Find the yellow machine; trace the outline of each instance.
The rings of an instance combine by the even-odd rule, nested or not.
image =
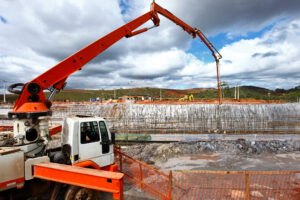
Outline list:
[[[178,100],[180,101],[193,101],[194,99],[193,94],[189,94],[191,95],[186,95],[183,97]]]

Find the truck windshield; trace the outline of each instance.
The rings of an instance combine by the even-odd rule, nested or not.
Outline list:
[[[83,144],[94,142],[96,142],[100,140],[99,133],[99,129],[97,121],[93,121],[91,122],[81,122],[80,126],[81,142]]]

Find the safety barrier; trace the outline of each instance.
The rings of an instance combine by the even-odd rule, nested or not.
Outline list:
[[[140,189],[142,191],[152,196],[156,199],[165,199],[180,200],[185,199],[189,200],[194,199],[216,199],[229,199],[233,200],[242,199],[274,199],[283,200],[281,199],[295,200],[300,199],[300,171],[177,171],[168,171],[164,170],[160,171],[123,153],[117,148],[115,148],[115,156],[120,168],[119,170],[125,174],[124,180]]]
[[[289,199],[287,200],[296,199],[300,199],[300,171],[182,171],[173,172],[173,176],[172,199],[226,199]]]
[[[135,186],[144,192],[150,195],[156,199],[171,199],[171,193],[172,189],[171,184],[172,176],[172,172],[169,174],[164,173],[148,165],[129,156],[123,153],[117,148],[115,148],[115,158],[119,166],[119,170],[125,175],[124,178],[125,182],[129,183]]]

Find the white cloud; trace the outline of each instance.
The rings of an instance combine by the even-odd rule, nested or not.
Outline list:
[[[221,73],[224,78],[225,79],[231,82],[240,82],[240,84],[246,84],[252,80],[252,82],[270,88],[282,87],[289,88],[299,84],[300,70],[300,49],[297,47],[300,42],[300,20],[293,20],[291,21],[283,21],[276,25],[275,25],[273,29],[265,33],[262,37],[248,40],[240,40],[224,47],[220,51],[224,58],[221,67]]]
[[[20,0],[1,0],[0,16],[4,17],[7,23],[0,23],[0,80],[6,79],[10,82],[25,82],[29,81],[71,54],[129,21],[150,10],[150,0],[135,0],[127,1],[126,13],[122,15],[122,9],[117,0],[106,1],[102,0],[56,0],[45,2],[37,0],[24,1]],[[225,1],[221,0],[212,1],[208,0],[199,1],[195,0],[182,1],[178,0],[157,0],[157,2],[185,21],[193,27],[200,27],[208,36],[224,32],[233,39],[236,34],[246,34],[250,31],[257,31],[283,17],[287,17],[287,20],[275,25],[273,29],[265,33],[262,37],[249,40],[241,40],[223,47],[221,51],[223,58],[221,65],[221,72],[223,79],[232,83],[255,84],[268,87],[291,87],[299,83],[299,47],[299,21],[290,19],[297,18],[297,6],[299,1],[292,0],[288,3],[278,0],[261,2],[257,0],[238,3],[234,0]],[[192,40],[190,36],[179,27],[161,16],[161,26],[138,36],[127,39],[122,39],[84,67],[82,71],[77,72],[68,78],[69,87],[76,88],[105,88],[146,86],[167,87],[216,87],[216,71],[214,63],[206,63],[191,53],[187,53]],[[151,26],[151,21],[145,26]]]
[[[128,55],[128,56],[123,58],[121,62],[123,66],[133,66],[128,69],[121,70],[121,74],[125,74],[126,76],[133,77],[145,77],[144,79],[148,79],[145,76],[152,77],[166,76],[170,72],[174,72],[178,69],[182,68],[184,65],[185,52],[181,50],[175,49],[171,49],[171,50],[153,53],[135,54]]]
[[[200,0],[156,0],[156,3],[169,10],[181,19],[189,24],[193,27],[201,28],[207,35],[215,35],[221,32],[229,33],[229,36],[233,36],[242,34],[245,35],[250,31],[258,31],[277,20],[281,18],[299,17],[299,13],[300,1],[296,0],[283,1],[281,0],[263,0],[265,1],[257,0],[245,1],[235,0]],[[150,0],[134,0],[126,1],[129,8],[127,13],[127,18],[135,17],[149,10]],[[169,23],[164,21],[161,24]],[[168,26],[172,26],[170,23]]]

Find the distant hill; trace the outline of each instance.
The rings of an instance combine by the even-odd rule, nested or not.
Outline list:
[[[249,99],[273,100],[284,100],[290,102],[297,102],[300,96],[300,88],[295,90],[295,88],[290,89],[280,93],[276,91],[278,90],[276,89],[275,91],[264,88],[253,86],[240,86],[239,89],[240,99],[244,98]],[[223,88],[222,93],[224,98],[234,98],[235,94],[235,88]]]
[[[253,86],[241,86],[240,88],[244,90],[253,91],[251,92],[259,93],[263,94],[274,93],[274,91],[264,88]]]
[[[98,97],[104,99],[111,99],[118,98],[124,96],[146,96],[155,97],[159,99],[161,94],[163,99],[178,99],[184,96],[184,95],[193,94],[195,99],[217,99],[218,96],[217,89],[211,88],[196,88],[180,90],[181,89],[165,89],[145,87],[143,88],[138,88],[124,89],[122,88],[114,90],[93,90],[71,89],[67,89],[62,91],[55,96],[54,101],[64,101],[67,99],[72,102],[89,101],[90,98],[94,98]],[[253,86],[240,86],[239,89],[240,99],[244,98],[251,99],[274,100],[285,100],[291,102],[296,102],[300,95],[300,86],[295,87],[288,90],[280,89],[276,89],[275,91],[264,88]],[[233,99],[235,95],[235,88],[223,87],[222,90],[222,94],[223,98],[228,99]],[[7,101],[12,103],[17,100],[17,95],[7,95]],[[3,99],[3,96],[0,94],[0,103]],[[50,95],[47,92],[46,95]]]

